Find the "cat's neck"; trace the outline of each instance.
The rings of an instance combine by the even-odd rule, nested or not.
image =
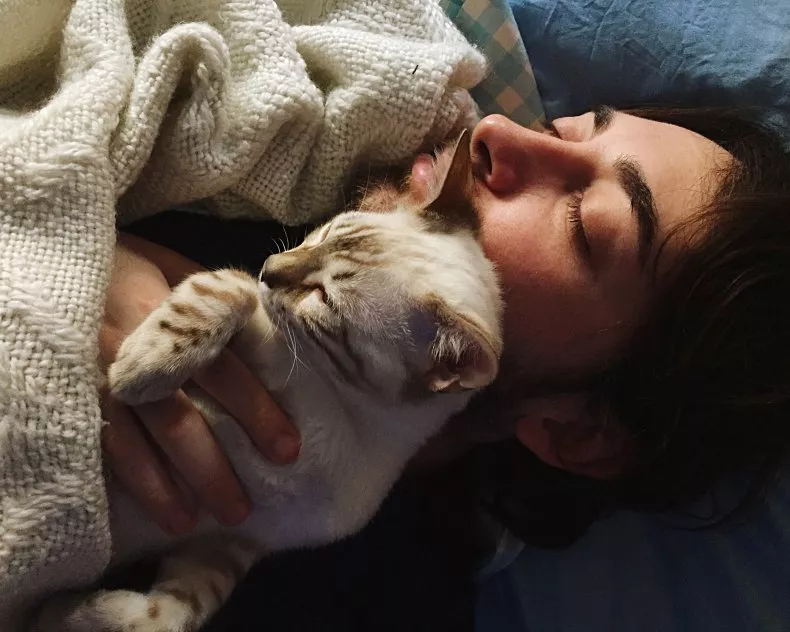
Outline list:
[[[343,451],[351,458],[364,458],[372,463],[398,462],[407,458],[451,416],[464,408],[471,397],[468,393],[434,394],[419,398],[404,398],[384,397],[381,390],[365,384],[363,379],[354,380],[338,375],[336,366],[337,358],[330,360],[326,357],[327,349],[321,348],[310,336],[300,335],[298,328],[274,327],[268,314],[261,308],[246,329],[238,335],[235,347],[245,360],[258,374],[277,402],[300,430],[309,450],[312,436],[322,437],[330,425],[333,436],[344,445]],[[400,390],[390,385],[391,392]]]

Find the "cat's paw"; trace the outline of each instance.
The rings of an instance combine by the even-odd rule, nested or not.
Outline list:
[[[177,350],[172,348],[173,343],[144,334],[138,330],[130,335],[121,346],[115,360],[110,366],[107,374],[110,390],[116,398],[128,404],[133,405],[164,399],[178,390],[188,377],[182,363],[178,363]]]
[[[196,625],[189,623],[196,621],[192,605],[171,595],[163,594],[146,594],[130,591],[116,590],[114,591],[103,591],[89,595],[58,597],[45,605],[32,627],[31,632],[191,632],[197,629]]]
[[[259,304],[256,283],[248,275],[232,270],[193,274],[175,289],[170,297],[147,317],[140,326],[125,339],[108,371],[109,387],[115,397],[128,404],[135,405],[163,399],[177,391],[195,372],[211,363],[223,349],[233,335],[243,327]]]

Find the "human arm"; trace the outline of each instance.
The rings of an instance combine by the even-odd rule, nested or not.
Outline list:
[[[244,519],[250,509],[250,502],[234,473],[227,458],[198,411],[183,392],[161,401],[129,408],[103,392],[102,411],[106,424],[103,434],[103,445],[107,464],[120,482],[162,528],[173,533],[189,532],[196,522],[195,500],[223,523],[235,524]],[[105,314],[100,331],[100,356],[105,367],[110,364],[124,339],[157,306],[170,294],[170,288],[186,276],[201,269],[197,264],[164,247],[130,235],[119,235],[112,277],[107,293]],[[300,442],[297,432],[250,371],[232,352],[225,350],[214,364],[194,376],[193,380],[231,414],[245,430],[264,456],[276,463],[285,463],[297,458]],[[182,479],[190,493],[186,493],[174,483],[174,472]]]

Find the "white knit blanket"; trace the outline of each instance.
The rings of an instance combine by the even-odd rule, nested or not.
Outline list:
[[[353,167],[405,159],[426,142],[439,142],[475,120],[476,112],[466,90],[483,78],[484,58],[461,37],[434,2],[427,0],[323,0],[245,0],[0,0],[0,631],[7,632],[18,609],[47,591],[95,580],[108,561],[110,546],[100,447],[101,420],[97,394],[97,335],[117,224],[198,199],[210,198],[209,207],[222,215],[271,217],[293,224],[321,218],[339,207],[342,187]]]

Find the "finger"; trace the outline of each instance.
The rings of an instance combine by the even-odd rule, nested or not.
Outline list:
[[[99,358],[102,364],[102,368],[106,370],[107,366],[112,363],[123,340],[123,335],[115,328],[104,323],[100,326],[99,333]]]
[[[160,458],[143,434],[131,410],[119,402],[108,397],[102,397],[102,415],[108,423],[103,427],[102,440],[106,461],[119,482],[161,528],[172,535],[184,535],[193,529],[197,520],[196,514],[172,480]]]
[[[243,428],[261,453],[275,463],[283,464],[292,462],[298,457],[301,445],[298,432],[280,409],[260,382],[243,362],[234,354],[226,348],[211,365],[200,370],[192,379],[219,403]]]
[[[204,270],[204,268],[197,263],[168,248],[130,234],[120,234],[118,238],[119,242],[145,257],[155,264],[162,272],[171,286],[176,285],[188,275]]]
[[[167,399],[137,406],[135,410],[159,447],[163,450],[186,483],[202,503],[219,521],[229,525],[239,524],[250,512],[251,504],[223,451],[200,414],[183,392],[179,392]]]

